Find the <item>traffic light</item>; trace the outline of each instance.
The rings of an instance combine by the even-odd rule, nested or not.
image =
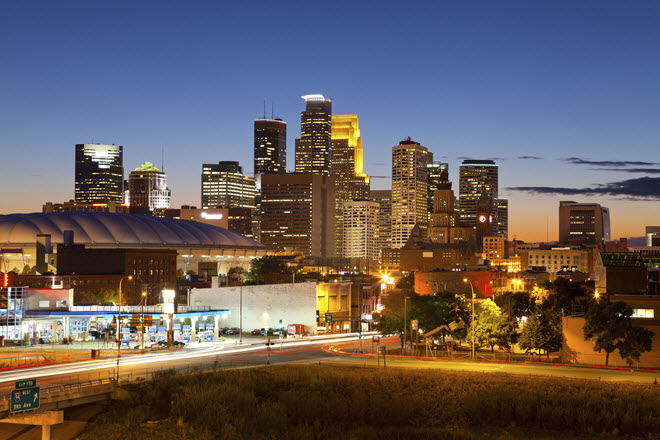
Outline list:
[[[319,323],[320,319],[320,314],[319,310],[316,310],[316,320],[317,324]]]

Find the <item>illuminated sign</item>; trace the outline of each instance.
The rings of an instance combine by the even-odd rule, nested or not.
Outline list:
[[[480,215],[478,219],[480,223],[485,223],[486,221],[486,216],[484,215]]]
[[[201,217],[208,220],[218,220],[223,218],[223,215],[221,214],[211,214],[204,212],[202,212]]]

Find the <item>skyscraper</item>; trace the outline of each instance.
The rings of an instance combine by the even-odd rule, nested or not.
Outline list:
[[[102,200],[111,202],[122,203],[124,198],[123,189],[123,147],[118,145],[86,144],[75,144],[75,201],[87,203]]]
[[[133,207],[140,207],[149,209],[151,211],[170,208],[171,192],[167,186],[167,178],[166,174],[149,162],[145,162],[129,174],[129,204]]]
[[[427,166],[430,156],[427,148],[408,138],[392,148],[392,239],[391,246],[396,249],[401,248],[407,241],[414,226],[418,225],[424,237],[427,233],[428,219],[428,175]]]
[[[497,228],[496,235],[503,237],[506,240],[508,240],[508,212],[509,204],[507,198],[498,198],[496,201],[497,205],[496,216],[497,224]]]
[[[210,208],[240,208],[255,209],[255,183],[254,178],[243,175],[242,167],[240,167],[238,162],[232,161],[222,161],[217,164],[203,164],[201,180],[201,203],[203,209]]]
[[[392,190],[370,190],[370,200],[379,204],[379,239],[378,248],[380,252],[383,249],[391,247],[392,210]]]
[[[430,223],[430,217],[434,210],[434,191],[451,189],[452,184],[449,180],[448,169],[448,163],[432,161],[427,164],[428,180],[428,194],[427,198],[429,221]]]
[[[563,243],[590,244],[600,244],[606,241],[610,241],[610,226],[609,209],[596,203],[580,203],[572,201],[560,201],[559,210],[559,241]]]
[[[295,172],[300,173],[311,173],[330,176],[331,135],[331,107],[332,101],[319,94],[301,96],[306,101],[306,110],[301,113],[301,138],[295,140]]]
[[[376,260],[380,257],[379,240],[379,205],[377,202],[365,201],[349,201],[344,203],[343,216],[342,224],[344,229],[342,234],[343,244],[343,252],[342,256],[345,258],[360,258]]]
[[[345,202],[357,200],[368,200],[370,195],[369,178],[363,171],[363,151],[357,115],[332,115],[331,141],[332,145],[331,156],[331,174],[335,183],[336,221],[336,256],[342,256],[343,235],[344,231],[343,222],[344,216],[343,211]]]
[[[287,124],[280,119],[263,119],[256,119],[254,122],[254,170],[255,180],[258,174],[273,173],[286,173],[286,142]]]
[[[464,160],[459,169],[459,210],[461,222],[474,227],[477,227],[476,210],[477,203],[484,191],[493,206],[493,212],[496,208],[496,200],[498,197],[498,166],[493,160]],[[496,232],[494,228],[493,233]]]
[[[287,173],[285,174],[266,174],[262,175],[261,226],[261,242],[272,249],[287,252],[301,252],[306,256],[333,257],[335,253],[335,215],[334,183],[331,177],[308,173]]]

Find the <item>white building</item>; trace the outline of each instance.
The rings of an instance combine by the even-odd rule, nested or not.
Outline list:
[[[361,258],[377,260],[380,254],[380,244],[379,231],[380,227],[379,212],[379,203],[370,201],[350,201],[343,204],[343,258]]]
[[[288,324],[303,324],[307,332],[315,335],[317,326],[316,321],[317,299],[316,283],[276,284],[227,287],[217,287],[217,279],[214,278],[213,288],[191,289],[189,304],[193,306],[208,306],[212,309],[230,309],[230,314],[220,318],[219,327],[239,327],[242,308],[242,326],[244,332],[259,328],[277,328],[281,324],[285,330]]]
[[[546,268],[547,272],[551,273],[560,271],[564,268],[570,269],[575,269],[582,272],[589,273],[589,255],[588,251],[575,249],[568,247],[561,248],[553,248],[549,250],[537,249],[521,252],[523,269],[526,270],[530,267],[534,266],[538,267],[542,266]],[[528,254],[527,259],[525,259],[524,253]]]

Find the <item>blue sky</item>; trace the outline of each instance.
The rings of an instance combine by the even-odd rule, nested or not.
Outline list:
[[[262,115],[264,98],[288,124],[288,168],[293,170],[294,140],[298,135],[303,94],[322,93],[334,99],[333,112],[359,115],[367,173],[380,176],[391,175],[391,147],[409,135],[450,165],[450,176],[457,188],[459,157],[496,158],[500,168],[500,195],[510,197],[511,234],[527,240],[545,240],[547,219],[550,239],[556,236],[558,200],[596,201],[612,208],[613,236],[640,236],[646,224],[660,223],[659,146],[660,122],[660,3],[656,1],[614,2],[370,2],[293,2],[102,2],[3,2],[0,6],[0,82],[0,213],[38,211],[44,201],[63,201],[73,197],[73,145],[84,141],[123,144],[126,173],[146,160],[160,165],[161,149],[165,149],[165,166],[175,204],[199,204],[201,163],[238,159],[248,173],[252,171],[253,119]],[[373,188],[389,188],[388,179],[373,179]],[[609,165],[583,164],[584,160],[614,162]],[[618,165],[619,161],[637,161],[644,165]],[[525,155],[542,159],[517,159]]]

